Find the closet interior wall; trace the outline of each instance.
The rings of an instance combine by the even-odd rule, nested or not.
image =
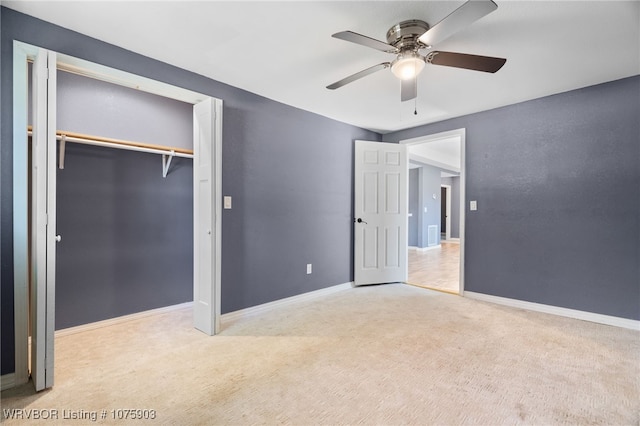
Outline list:
[[[70,143],[66,143],[64,169],[57,170],[57,231],[63,238],[57,246],[56,296],[56,326],[57,330],[193,300],[193,168],[191,159],[173,157],[167,176],[163,179],[161,155]],[[58,71],[57,129],[101,137],[141,142],[177,148],[193,149],[193,130],[192,105],[163,97],[65,72]]]

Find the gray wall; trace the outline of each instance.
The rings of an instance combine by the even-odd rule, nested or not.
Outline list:
[[[466,213],[465,290],[637,320],[640,313],[640,76],[628,78],[385,135],[385,141],[396,141],[466,127],[466,209],[470,200],[478,200],[478,210]]]
[[[441,178],[441,184],[451,186],[451,210],[450,214],[451,222],[450,220],[451,226],[450,238],[460,238],[460,177],[453,177]]]
[[[57,125],[58,129],[87,134],[167,146],[193,149],[193,134],[192,105],[141,91],[64,72],[58,72]]]
[[[418,217],[420,213],[419,200],[419,168],[414,168],[409,170],[408,191],[408,211],[411,216],[408,217],[408,245],[412,247],[417,247],[418,243]]]
[[[440,189],[441,174],[440,168],[424,165],[418,168],[410,170],[409,189],[409,200],[410,212],[415,209],[416,220],[410,221],[408,230],[409,234],[408,245],[423,248],[428,246],[428,225],[437,225],[438,229],[437,234],[436,244],[440,244]],[[433,194],[436,194],[436,199],[433,198]],[[423,212],[426,206],[427,212]]]
[[[431,225],[437,225],[436,240],[436,245],[440,243],[440,217],[441,184],[440,169],[435,167],[425,165],[420,167],[421,175],[421,207],[422,225],[419,231],[421,236],[418,247],[428,247],[428,227]],[[423,212],[426,206],[427,212]],[[436,197],[432,197],[435,193]]]
[[[170,174],[164,179],[161,173],[161,157],[157,155],[75,144],[67,144],[65,169],[57,172],[58,231],[63,239],[57,246],[56,297],[56,330],[193,300],[193,183],[192,160],[179,158],[173,160]]]
[[[193,149],[193,134],[192,105],[130,88],[93,79],[58,70],[57,115],[57,129],[78,133],[188,149]],[[29,96],[28,124],[32,124],[31,113],[31,96]],[[31,91],[31,80],[32,64],[29,62],[29,91]]]
[[[193,300],[193,190],[192,159],[173,158],[168,176],[163,178],[161,172],[161,156],[157,155],[67,143],[65,169],[57,171],[58,231],[64,239],[57,247],[56,304],[56,330]],[[58,76],[57,128],[69,131],[168,146],[191,148],[193,136],[192,105],[61,71]]]
[[[285,105],[79,34],[4,8],[2,12],[2,30],[1,167],[1,277],[2,374],[13,372],[13,329],[12,182],[12,44],[14,39],[220,98],[224,101],[223,140],[223,194],[233,196],[233,210],[224,210],[222,220],[222,311],[227,312],[342,283],[352,281],[353,211],[353,139],[380,140],[380,135]],[[313,263],[313,274],[306,275],[306,263]]]

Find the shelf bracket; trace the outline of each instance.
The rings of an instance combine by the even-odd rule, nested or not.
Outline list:
[[[175,151],[171,150],[170,154],[163,154],[162,157],[163,177],[164,178],[166,178],[168,171],[169,168],[172,160],[175,155]]]
[[[64,169],[65,154],[66,140],[66,135],[62,134],[61,137],[59,148],[59,169]]]

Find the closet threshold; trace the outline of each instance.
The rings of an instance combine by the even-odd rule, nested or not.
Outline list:
[[[59,168],[64,170],[65,148],[67,142],[98,146],[111,148],[128,150],[162,155],[162,176],[166,177],[173,157],[189,158],[193,158],[193,151],[183,148],[169,147],[145,143],[115,139],[58,130],[56,133],[56,139],[60,141],[59,160]],[[32,127],[28,125],[28,135],[32,137]]]

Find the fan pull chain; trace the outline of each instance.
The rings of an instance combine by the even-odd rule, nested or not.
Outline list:
[[[415,95],[414,100],[414,115],[417,115],[417,98],[418,94],[417,85],[417,76],[415,76],[414,79],[414,85],[415,89],[414,91]]]

